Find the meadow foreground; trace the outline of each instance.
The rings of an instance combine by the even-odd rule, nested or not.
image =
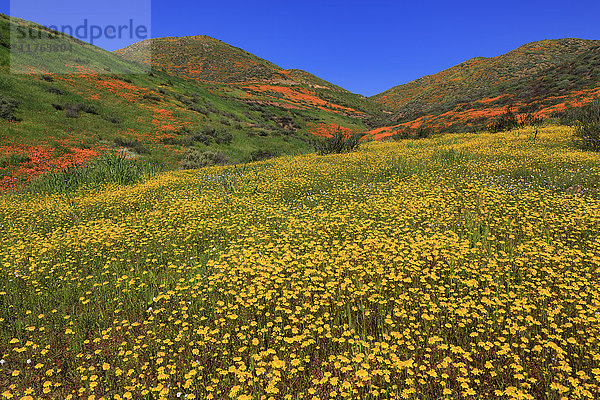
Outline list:
[[[600,397],[600,192],[600,155],[574,150],[569,127],[546,127],[535,137],[530,129],[499,134],[455,135],[390,143],[372,142],[347,155],[285,157],[248,165],[166,173],[142,184],[57,195],[14,194],[0,197],[0,392],[1,398],[112,399],[395,399],[399,398],[548,399],[592,399]]]

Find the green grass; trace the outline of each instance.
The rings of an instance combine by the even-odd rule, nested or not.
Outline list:
[[[30,193],[41,194],[58,194],[85,189],[100,188],[109,184],[127,185],[139,183],[152,177],[158,172],[166,170],[166,166],[149,163],[145,161],[129,159],[119,155],[106,153],[89,163],[89,165],[70,168],[63,171],[47,173],[29,183],[24,190]]]

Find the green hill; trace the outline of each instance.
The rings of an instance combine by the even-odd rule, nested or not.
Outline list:
[[[0,187],[5,189],[18,186],[36,176],[78,164],[84,164],[98,154],[111,150],[122,150],[135,157],[175,167],[191,153],[207,151],[224,153],[223,160],[238,162],[278,155],[310,152],[309,137],[319,124],[340,125],[357,130],[367,130],[381,114],[381,107],[359,95],[355,95],[304,72],[293,70],[285,71],[259,58],[215,40],[204,37],[190,42],[196,45],[207,42],[222,51],[213,55],[211,62],[237,66],[219,73],[208,72],[200,79],[184,72],[191,70],[181,57],[186,53],[195,54],[191,44],[169,63],[160,66],[152,65],[152,73],[144,74],[142,60],[131,60],[136,45],[114,54],[90,45],[80,45],[74,54],[56,58],[56,65],[61,67],[59,74],[43,73],[17,74],[10,74],[10,24],[22,24],[37,32],[45,29],[41,25],[0,15]],[[54,43],[82,43],[73,38],[62,37]],[[131,73],[111,73],[112,69]],[[173,39],[158,39],[159,44]],[[160,53],[155,53],[156,60],[160,60]],[[182,68],[176,68],[177,62],[181,62]],[[127,52],[129,59],[120,56]],[[248,80],[241,84],[241,77]]]
[[[145,40],[115,52],[132,61],[149,64],[155,69],[161,69],[167,72],[192,81],[213,84],[218,92],[248,101],[271,101],[284,108],[293,108],[323,110],[329,112],[361,119],[372,122],[372,116],[381,114],[383,108],[360,95],[355,94],[304,71],[293,69],[286,70],[243,50],[207,36],[192,36],[188,37],[171,37]]]

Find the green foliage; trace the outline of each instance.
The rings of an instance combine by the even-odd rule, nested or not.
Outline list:
[[[12,154],[0,156],[0,168],[7,168],[13,166],[17,166],[23,163],[29,162],[31,160],[27,154],[16,153],[12,153]]]
[[[389,137],[393,140],[412,139],[418,138],[419,139],[427,138],[433,134],[433,132],[430,128],[421,127],[414,129],[406,128]]]
[[[114,139],[114,143],[118,146],[124,147],[130,149],[134,151],[138,154],[149,154],[150,150],[142,143],[137,139],[129,137],[118,137]]]
[[[181,162],[182,169],[195,169],[209,166],[214,165],[223,165],[231,163],[231,161],[229,157],[223,153],[218,151],[217,152],[209,151],[201,151],[197,149],[191,149],[186,152]]]
[[[278,154],[276,150],[268,149],[259,149],[250,153],[249,158],[248,156],[248,161],[252,162],[257,161],[263,161],[274,157]]]
[[[152,176],[165,168],[147,162],[131,159],[118,155],[106,153],[88,165],[70,168],[61,172],[47,173],[33,180],[24,190],[33,193],[47,194],[52,193],[66,193],[83,187],[92,188],[100,187],[109,183],[114,183],[122,185],[127,185],[137,183]]]
[[[99,111],[97,106],[91,104],[85,103],[76,103],[72,104],[68,104],[64,105],[58,104],[53,104],[53,107],[58,110],[64,110],[65,116],[71,118],[75,118],[79,117],[79,113],[82,112],[97,115],[99,115]]]
[[[342,129],[338,129],[333,132],[331,137],[315,137],[312,141],[313,147],[318,154],[321,155],[345,153],[351,152],[359,148],[362,135],[358,134],[345,134]]]
[[[519,122],[516,115],[511,107],[507,107],[506,112],[501,116],[490,124],[489,129],[490,132],[495,133],[508,131],[513,129],[517,129],[519,126]]]
[[[577,114],[575,125],[575,130],[574,134],[577,141],[583,149],[595,151],[600,151],[600,100],[596,100],[596,101],[580,109]]]
[[[11,121],[15,121],[17,120],[14,113],[17,108],[18,104],[14,99],[4,95],[0,93],[0,118]]]
[[[537,125],[541,124],[542,119],[530,112],[520,115],[515,114],[512,107],[508,106],[504,114],[494,121],[488,126],[489,131],[493,133],[503,132],[522,128],[526,126]]]

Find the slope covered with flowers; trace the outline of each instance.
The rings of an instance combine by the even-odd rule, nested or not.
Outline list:
[[[115,53],[131,60],[148,64],[167,71],[171,74],[194,81],[213,84],[216,92],[228,96],[239,97],[247,101],[258,102],[268,101],[280,107],[318,110],[355,117],[366,117],[368,113],[379,114],[381,110],[379,105],[361,96],[350,92],[304,71],[293,69],[283,69],[242,49],[230,45],[208,36],[199,35],[184,37],[172,37],[149,39],[116,51]]]
[[[133,187],[109,186],[97,192],[82,191],[68,196],[8,195],[0,198],[0,396],[7,398],[122,399],[134,398],[239,399],[392,399],[405,398],[528,399],[597,398],[600,394],[600,239],[599,156],[572,149],[568,128],[552,127],[542,130],[535,141],[530,130],[500,134],[460,135],[394,143],[370,142],[357,153],[322,157],[311,155],[280,158],[239,168],[223,167],[168,173]]]
[[[429,128],[447,130],[472,130],[488,123],[510,106],[545,118],[571,107],[579,107],[599,97],[600,88],[600,41],[575,39],[559,39],[528,43],[506,54],[490,58],[478,57],[433,75],[425,76],[409,83],[397,86],[370,98],[396,111],[397,124],[386,129],[400,131],[417,123]]]

